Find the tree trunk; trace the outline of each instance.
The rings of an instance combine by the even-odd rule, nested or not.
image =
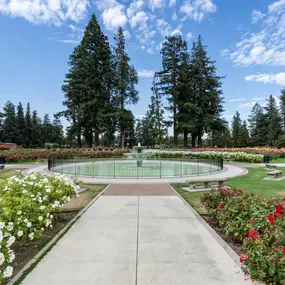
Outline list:
[[[99,133],[95,131],[95,144],[96,148],[98,146],[100,146],[100,144]]]
[[[201,133],[198,133],[198,147],[201,148],[202,146],[202,137]]]
[[[196,146],[196,134],[192,133],[192,148],[195,148]]]
[[[80,130],[79,130],[77,134],[77,146],[78,148],[82,148],[81,132]]]
[[[178,141],[177,126],[176,112],[177,112],[175,105],[174,107],[173,112],[173,134],[174,142],[174,146],[177,146],[178,145]]]
[[[92,146],[93,143],[92,130],[90,131],[86,131],[85,135],[86,143],[86,144],[88,148],[92,148],[93,144]]]
[[[123,129],[121,129],[120,136],[120,147],[123,148],[125,147],[125,134]]]
[[[188,148],[188,135],[187,131],[184,131],[184,147],[187,148]]]

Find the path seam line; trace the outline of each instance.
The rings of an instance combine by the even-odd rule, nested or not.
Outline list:
[[[139,284],[138,283],[138,251],[139,235],[139,222],[140,214],[139,216],[140,212],[140,196],[138,196],[138,204],[137,221],[137,232],[136,249],[136,268],[135,285]]]

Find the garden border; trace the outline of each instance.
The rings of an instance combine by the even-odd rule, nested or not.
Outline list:
[[[43,247],[40,252],[37,253],[34,258],[31,259],[7,284],[8,285],[12,285],[23,277],[23,275],[25,279],[25,277],[32,271],[28,272],[25,276],[25,272],[29,271],[29,269],[33,266],[37,266],[38,264],[41,260],[56,244],[69,230],[81,217],[92,205],[98,199],[103,195],[105,191],[109,188],[110,184],[108,184],[102,191],[83,208],[75,217],[64,226],[65,227],[59,231],[53,238],[50,242]]]
[[[245,265],[241,263],[239,259],[240,259],[239,255],[229,246],[227,242],[224,241],[212,227],[208,224],[192,206],[178,193],[174,187],[170,184],[170,186],[172,189],[176,194],[196,217],[198,220],[221,246],[226,252],[234,261],[241,270],[245,269],[247,273],[249,271]],[[258,285],[266,285],[266,284],[260,281],[254,280],[253,284]]]

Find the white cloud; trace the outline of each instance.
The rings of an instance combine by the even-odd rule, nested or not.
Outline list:
[[[253,81],[265,83],[274,83],[283,86],[285,86],[285,72],[280,72],[282,73],[272,74],[274,73],[269,74],[265,74],[249,75],[245,77],[245,80],[248,81]]]
[[[130,24],[133,29],[138,27],[138,28],[140,31],[148,29],[147,28],[147,21],[149,20],[149,16],[144,11],[140,11],[135,14],[134,14],[130,20]]]
[[[176,21],[177,19],[177,15],[178,14],[174,13],[172,15],[172,20]]]
[[[144,69],[142,70],[138,70],[138,76],[142,78],[153,78],[154,75],[154,71],[150,70],[146,70]]]
[[[152,11],[158,8],[161,8],[165,6],[165,0],[148,0],[149,2],[149,6]]]
[[[247,99],[241,98],[237,98],[229,100],[229,102],[237,102],[244,101]]]
[[[78,22],[84,18],[87,12],[88,0],[25,0],[0,0],[0,13],[8,15],[12,17],[22,17],[31,22],[37,24],[50,24],[54,25],[59,26],[63,23],[69,20],[76,22]]]
[[[118,4],[118,5],[104,10],[102,14],[103,22],[106,28],[110,30],[112,30],[119,27],[119,26],[124,27],[127,22],[127,18],[124,11],[124,6],[120,4]]]
[[[182,20],[191,19],[192,19],[199,22],[203,20],[206,14],[215,13],[216,11],[216,6],[213,2],[212,0],[186,0],[182,6],[180,8],[180,13],[185,14],[185,15]]]
[[[162,36],[163,37],[164,37],[171,34],[172,30],[172,28],[170,24],[163,19],[157,19],[156,23],[157,25],[157,29],[160,33]]]
[[[285,66],[285,0],[279,0],[268,6],[268,11],[267,15],[260,18],[260,28],[259,32],[244,34],[242,40],[236,44],[234,50],[228,52],[225,56],[233,61],[237,65],[266,65]]]
[[[264,14],[261,12],[257,10],[253,10],[252,13],[252,22],[250,22],[254,24],[261,20],[267,15],[265,14]]]
[[[244,104],[241,104],[237,107],[242,108],[250,108],[255,107],[253,106],[257,103],[255,102],[248,102]]]
[[[124,30],[123,34],[124,34],[125,39],[130,39],[131,37],[131,35],[129,31],[128,30]]]
[[[130,18],[137,12],[141,10],[144,4],[144,1],[143,0],[140,0],[132,2],[127,10],[127,16]]]
[[[186,40],[189,41],[193,36],[194,35],[190,32],[186,34]]]
[[[170,0],[169,5],[169,7],[172,7],[176,5],[176,0]]]
[[[80,43],[80,41],[78,40],[67,39],[64,39],[60,40],[55,40],[58,42],[68,44],[72,44],[76,45]]]

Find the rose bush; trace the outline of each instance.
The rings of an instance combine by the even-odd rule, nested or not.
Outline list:
[[[91,149],[60,149],[56,150],[38,149],[27,149],[18,148],[9,150],[1,151],[0,149],[0,156],[5,156],[7,162],[15,162],[32,160],[39,159],[47,159],[51,155],[55,156],[58,158],[67,158],[65,159],[72,158],[80,157],[97,158],[105,158],[118,157],[122,157],[124,153],[128,152],[128,150],[111,150],[99,151]]]
[[[262,163],[263,161],[263,155],[257,154],[253,154],[241,152],[235,152],[203,151],[167,151],[151,150],[147,150],[143,153],[150,153],[159,158],[176,158],[185,159],[190,157],[194,158],[203,159],[208,159],[219,158],[228,159],[236,161],[255,163]]]
[[[213,192],[207,193],[202,196],[201,202],[225,230],[227,234],[240,241],[245,252],[240,258],[240,261],[248,267],[252,278],[261,280],[270,284],[274,284],[278,285],[285,284],[285,218],[284,214],[285,210],[285,200],[280,198],[269,199],[251,194],[243,194],[241,190],[232,189],[225,187]]]
[[[53,217],[52,213],[58,210],[63,204],[67,202],[75,195],[78,188],[73,179],[70,177],[59,175],[52,176],[41,174],[32,174],[24,178],[12,177],[5,182],[0,184],[0,285],[4,278],[12,277],[13,271],[11,264],[16,257],[11,246],[18,240],[33,240],[41,237],[44,231],[52,226]]]

